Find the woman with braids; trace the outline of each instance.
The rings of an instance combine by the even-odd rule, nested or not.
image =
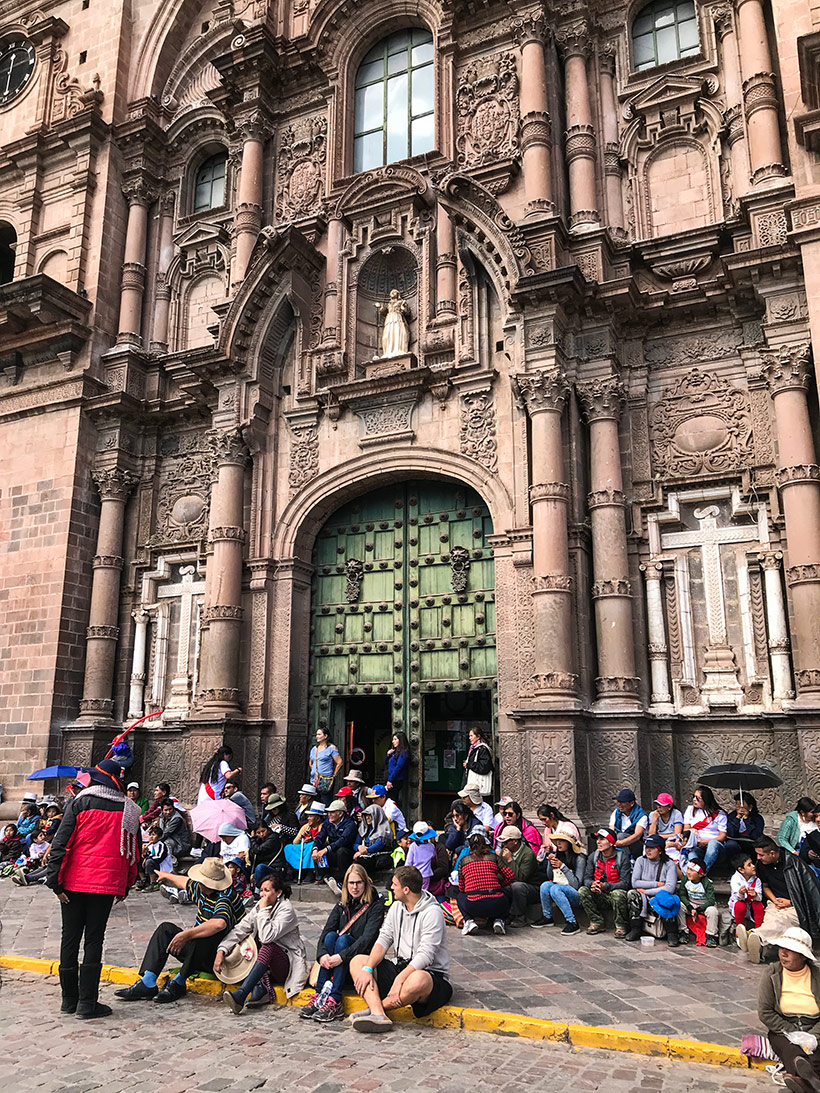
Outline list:
[[[242,771],[242,767],[231,768],[232,749],[229,745],[223,744],[206,763],[201,772],[197,803],[200,804],[207,800],[218,800],[221,796],[227,781],[239,775]]]

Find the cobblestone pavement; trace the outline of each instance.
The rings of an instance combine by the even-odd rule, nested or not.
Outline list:
[[[592,1024],[729,1044],[739,1048],[742,1033],[760,1030],[756,1012],[758,972],[736,948],[713,950],[691,946],[670,950],[659,942],[652,951],[614,939],[612,934],[591,938],[582,933],[565,939],[557,929],[533,930],[527,926],[500,938],[484,933],[465,939],[455,928],[448,930],[455,1004],[577,1023]],[[22,889],[4,880],[0,884],[0,953],[55,959],[59,956],[60,921],[59,904],[51,892],[41,887]],[[124,903],[114,906],[107,933],[104,959],[108,964],[137,967],[156,924],[168,919],[188,926],[194,913],[170,903],[159,894],[133,893]],[[329,911],[329,903],[301,902],[293,895],[309,954],[314,955],[317,937]]]
[[[387,1091],[430,1093],[441,1090],[558,1093],[605,1090],[609,1093],[724,1093],[759,1093],[772,1084],[763,1073],[650,1059],[634,1055],[507,1039],[490,1035],[399,1025],[386,1036],[368,1037],[355,1033],[345,1021],[322,1027],[299,1019],[295,1010],[275,1007],[236,1018],[221,1001],[191,997],[162,1009],[160,1017],[152,1003],[125,1005],[111,999],[112,988],[104,985],[101,998],[117,1007],[113,1018],[91,1023],[58,1015],[59,990],[56,978],[6,971],[0,996],[4,1058],[15,1063],[4,1067],[3,1093],[31,1093],[35,1090],[107,1093],[194,1093],[198,1091],[241,1093],[252,1090],[328,1093]]]

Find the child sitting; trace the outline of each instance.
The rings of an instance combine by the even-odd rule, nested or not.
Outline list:
[[[34,834],[25,859],[22,864],[17,866],[12,875],[12,881],[17,884],[23,886],[30,884],[44,883],[46,871],[45,867],[50,848],[50,844],[47,839],[45,830],[41,829]]]
[[[239,857],[226,859],[225,863],[233,879],[231,887],[231,892],[238,895],[243,901],[253,900],[253,892],[251,887],[248,869],[245,863]]]
[[[681,907],[678,918],[682,943],[688,943],[688,929],[696,934],[698,944],[703,944],[704,939],[707,947],[712,948],[717,947],[719,933],[724,936],[726,945],[729,943],[728,932],[732,919],[728,909],[718,909],[712,883],[706,875],[701,863],[695,859],[685,862],[685,877],[681,880],[678,892],[681,902]],[[705,934],[701,919],[705,917]]]
[[[148,830],[148,841],[143,847],[140,869],[141,876],[135,887],[140,890],[154,891],[158,889],[157,873],[161,871],[168,872],[173,871],[173,860],[167,845],[161,838],[162,833],[159,825],[152,825]]]
[[[394,869],[405,864],[407,855],[410,848],[410,837],[407,831],[402,830],[397,833],[396,842],[397,845],[391,853],[391,857]]]
[[[50,844],[57,830],[62,819],[62,815],[59,805],[53,803],[48,805],[45,811],[45,825],[46,839]]]
[[[18,832],[17,824],[11,823],[5,826],[3,837],[0,841],[0,865],[5,866],[1,875],[8,876],[13,872],[14,864],[25,850],[23,842]]]
[[[17,831],[20,838],[27,848],[35,831],[39,830],[40,822],[39,814],[35,806],[31,804],[23,804],[17,824]]]
[[[729,909],[737,926],[744,925],[747,918],[751,918],[756,929],[763,923],[764,910],[761,880],[756,876],[756,864],[748,854],[741,854],[734,860],[735,871],[730,880],[731,893],[729,900]]]
[[[422,875],[422,890],[427,891],[430,886],[430,881],[436,860],[436,849],[435,845],[436,831],[422,820],[414,824],[412,832],[409,837],[411,845],[407,856],[406,865],[416,867]]]

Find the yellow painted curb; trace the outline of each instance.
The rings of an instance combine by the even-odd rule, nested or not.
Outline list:
[[[730,1046],[655,1035],[606,1027],[570,1024],[520,1015],[469,1008],[444,1006],[426,1018],[415,1019],[409,1006],[391,1012],[391,1019],[401,1023],[411,1022],[430,1027],[484,1032],[539,1041],[561,1042],[578,1048],[598,1048],[714,1066],[763,1069],[765,1061],[752,1061]],[[58,974],[58,962],[32,958],[0,955],[0,967],[42,974]],[[138,979],[138,969],[104,965],[100,980],[118,984],[131,984]],[[206,979],[188,980],[188,992],[213,997],[220,996],[224,988],[220,982]],[[306,989],[288,1000],[283,989],[276,986],[277,1004],[298,1007],[305,1006],[314,993]],[[344,1012],[348,1017],[365,1006],[358,996],[345,995]]]

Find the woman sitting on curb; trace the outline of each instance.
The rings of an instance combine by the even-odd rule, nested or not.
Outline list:
[[[220,941],[213,967],[218,976],[226,955],[248,938],[253,937],[259,947],[256,960],[240,988],[234,991],[224,991],[222,998],[236,1014],[241,1014],[246,1003],[257,1006],[272,1001],[275,995],[274,984],[283,984],[288,999],[301,992],[309,975],[305,947],[300,935],[297,917],[291,902],[291,887],[274,874],[262,880],[259,903]]]
[[[806,1054],[799,1042],[799,1032],[820,1037],[820,971],[812,951],[810,934],[798,927],[791,927],[771,943],[778,948],[779,961],[767,966],[762,975],[758,997],[758,1015],[768,1031],[769,1042],[786,1070],[785,1086],[794,1093],[820,1092],[820,1048]]]
[[[584,848],[574,833],[574,825],[559,822],[551,836],[553,846],[544,861],[549,879],[541,883],[540,892],[542,916],[531,924],[535,929],[554,925],[552,905],[556,905],[564,916],[566,923],[561,933],[566,935],[578,933],[580,928],[575,917],[581,905],[577,890],[582,886],[587,859]]]
[[[359,827],[359,840],[353,856],[354,860],[365,859],[373,863],[373,867],[378,868],[378,855],[388,855],[393,848],[394,842],[392,829],[384,811],[380,806],[371,803],[362,812]]]
[[[492,920],[494,933],[501,935],[506,934],[505,921],[509,914],[511,903],[509,889],[515,879],[513,870],[501,862],[491,851],[489,836],[484,828],[475,828],[468,837],[469,854],[461,860],[458,869],[458,888],[457,904],[465,920],[461,932],[466,937],[478,931],[477,917]]]
[[[343,1015],[342,1002],[342,991],[346,982],[352,982],[349,972],[350,962],[354,956],[370,952],[380,931],[385,913],[384,901],[378,895],[364,866],[355,862],[348,868],[343,879],[340,900],[331,911],[317,944],[317,957],[320,967],[315,993],[300,1013],[300,1018],[313,1019],[320,1023],[329,1023]]]

